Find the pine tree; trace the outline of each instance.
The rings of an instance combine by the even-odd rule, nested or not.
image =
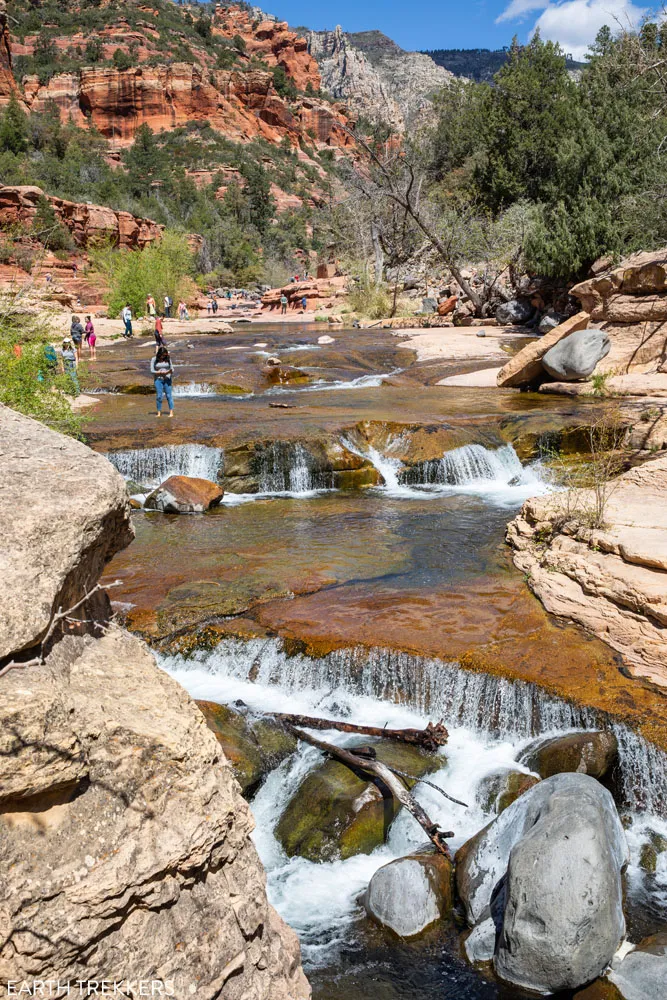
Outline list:
[[[16,93],[12,91],[8,104],[0,121],[0,150],[11,152],[18,156],[28,149],[28,125],[26,116],[21,107]]]

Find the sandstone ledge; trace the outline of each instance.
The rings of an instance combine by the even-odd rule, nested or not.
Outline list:
[[[528,500],[518,517],[508,524],[507,539],[513,550],[514,563],[527,575],[531,588],[550,612],[581,624],[623,655],[633,674],[647,678],[659,685],[667,686],[667,490],[667,458],[661,458],[622,475],[609,501],[606,515],[607,527],[592,531],[573,521],[563,524],[563,505],[558,495]]]

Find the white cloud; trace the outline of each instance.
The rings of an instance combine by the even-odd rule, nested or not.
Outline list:
[[[564,51],[579,60],[584,59],[590,44],[595,38],[600,28],[607,24],[614,33],[620,28],[635,27],[650,9],[636,6],[631,0],[568,0],[560,3],[548,3],[536,23],[533,30],[539,29],[542,38],[559,42]]]
[[[495,23],[499,23],[510,20],[523,20],[528,12],[542,9],[549,6],[550,0],[512,0],[496,19]]]

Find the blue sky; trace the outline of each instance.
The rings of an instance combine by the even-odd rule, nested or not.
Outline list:
[[[500,47],[508,44],[515,33],[524,42],[538,25],[543,36],[558,41],[577,58],[581,58],[600,27],[606,23],[612,26],[636,24],[649,9],[629,0],[501,0],[429,0],[408,4],[392,0],[338,0],[334,3],[329,0],[264,0],[264,8],[295,25],[304,25],[317,29],[332,28],[339,23],[347,32],[379,28],[406,49]]]

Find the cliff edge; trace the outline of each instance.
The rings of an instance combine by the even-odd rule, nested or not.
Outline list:
[[[311,992],[301,969],[298,939],[268,904],[262,867],[250,837],[254,822],[221,749],[191,698],[157,666],[147,646],[110,622],[108,596],[99,590],[53,628],[54,614],[72,607],[92,591],[106,561],[132,537],[124,482],[108,462],[86,447],[0,405],[0,438],[4,472],[0,498],[0,526],[3,535],[2,644],[0,671],[0,980],[126,980],[124,996],[138,993],[138,981],[159,981],[176,996],[254,1000],[307,1000]]]

